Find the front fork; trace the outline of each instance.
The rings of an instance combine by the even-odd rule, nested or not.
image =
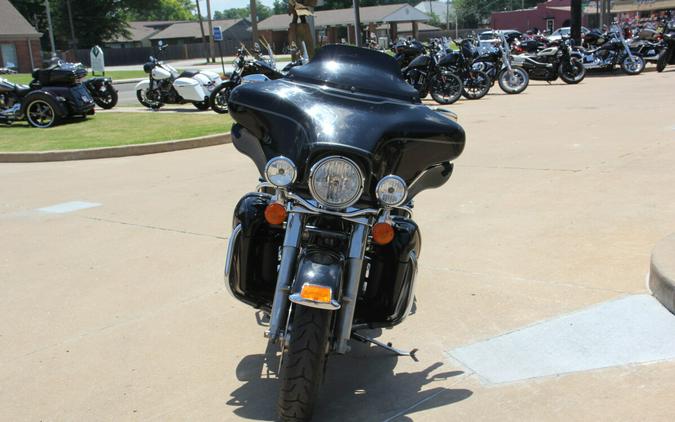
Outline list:
[[[370,219],[365,217],[351,219],[354,225],[349,244],[349,248],[346,263],[347,271],[342,291],[341,304],[335,325],[336,337],[334,348],[337,353],[345,354],[349,349],[348,342],[351,336],[352,325],[360,281],[362,276],[364,259],[370,223]],[[287,330],[288,316],[290,305],[289,297],[293,276],[300,247],[303,225],[302,213],[290,210],[287,223],[271,312],[269,329],[266,335],[272,341],[278,341],[281,335]]]

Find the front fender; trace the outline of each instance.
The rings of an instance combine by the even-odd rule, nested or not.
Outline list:
[[[338,310],[340,306],[339,298],[341,293],[343,269],[344,269],[344,258],[340,255],[327,249],[320,248],[304,250],[299,258],[296,275],[291,290],[289,299],[296,304],[300,305],[329,310]],[[330,303],[315,301],[301,297],[300,292],[305,284],[331,288],[332,298]]]
[[[148,89],[150,85],[150,84],[149,80],[146,79],[141,81],[135,86],[136,91],[141,90]]]

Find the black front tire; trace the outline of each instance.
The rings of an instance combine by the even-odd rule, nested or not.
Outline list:
[[[584,79],[586,74],[586,70],[582,63],[574,61],[570,63],[561,63],[558,70],[559,76],[565,83],[570,84],[578,84]]]
[[[209,109],[210,108],[210,104],[209,101],[205,101],[201,102],[196,102],[192,104],[200,111],[205,111]]]
[[[153,109],[159,109],[162,105],[161,103],[152,101],[147,98],[147,93],[143,91],[148,91],[146,90],[140,89],[136,91],[138,101],[144,106]]]
[[[462,95],[463,85],[462,80],[457,75],[447,72],[449,73],[438,73],[434,78],[431,88],[431,97],[438,103],[444,105],[454,104]]]
[[[520,94],[529,86],[529,74],[524,69],[517,67],[512,67],[513,75],[513,79],[506,68],[501,71],[498,76],[498,82],[501,89],[508,94]]]
[[[277,408],[279,420],[292,422],[307,421],[311,419],[313,411],[323,376],[328,348],[329,330],[332,316],[330,311],[296,305],[293,312],[288,349],[284,352],[280,375],[280,390]]]
[[[212,109],[216,112],[220,114],[226,114],[229,112],[227,103],[229,96],[230,92],[233,88],[231,82],[225,82],[216,88],[211,94],[209,102]]]
[[[484,97],[489,91],[492,85],[489,76],[485,72],[474,70],[470,70],[464,81],[463,96],[468,99],[475,100]]]
[[[621,62],[621,68],[625,74],[630,75],[638,75],[644,70],[645,66],[645,62],[643,58],[638,55],[633,55],[634,59],[632,62],[629,56],[626,56]]]
[[[656,66],[657,72],[663,72],[663,71],[666,67],[670,59],[670,55],[674,53],[668,48],[665,48],[661,53],[658,58]]]
[[[111,87],[107,87],[105,91],[100,93],[95,97],[93,97],[94,102],[100,107],[104,109],[111,109],[117,105],[118,101],[118,94],[116,90]]]

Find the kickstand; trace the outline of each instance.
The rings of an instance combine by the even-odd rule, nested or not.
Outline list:
[[[419,349],[415,348],[409,351],[405,351],[392,347],[392,343],[384,343],[372,338],[359,334],[355,332],[352,332],[352,337],[357,340],[366,343],[371,343],[382,348],[391,352],[399,356],[408,356],[412,358],[416,363],[418,360],[415,354]]]

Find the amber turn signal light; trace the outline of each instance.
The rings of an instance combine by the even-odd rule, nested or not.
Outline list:
[[[286,219],[287,215],[285,207],[281,204],[277,203],[270,203],[265,209],[264,213],[265,219],[269,224],[274,225],[279,225],[283,223]]]
[[[332,289],[328,287],[321,286],[309,284],[304,284],[301,289],[300,296],[305,299],[317,302],[330,303],[332,299]]]
[[[390,243],[394,238],[395,233],[392,225],[388,223],[384,222],[380,222],[375,224],[372,229],[372,237],[375,243],[379,245],[385,245]]]

